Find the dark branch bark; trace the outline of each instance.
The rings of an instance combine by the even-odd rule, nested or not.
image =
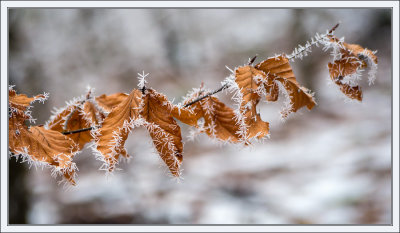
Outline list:
[[[184,107],[187,107],[206,98],[219,92],[229,87],[228,84],[225,84],[218,89],[208,93],[200,97],[199,97],[191,102],[184,105]]]
[[[88,127],[90,128],[85,128],[72,131],[68,131],[62,132],[63,135],[67,135],[77,133],[88,131],[93,129],[96,127]]]

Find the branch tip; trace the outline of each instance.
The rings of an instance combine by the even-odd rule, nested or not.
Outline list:
[[[251,59],[249,59],[249,61],[248,65],[252,65],[256,59],[257,57],[257,55],[256,55]]]
[[[339,21],[333,28],[329,30],[329,34],[330,34],[336,30],[340,23]]]

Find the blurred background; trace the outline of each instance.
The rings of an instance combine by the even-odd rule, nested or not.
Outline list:
[[[9,219],[11,224],[94,224],[107,223],[130,224],[391,224],[391,11],[387,9],[99,9],[9,9],[9,82],[19,92],[31,95],[48,92],[51,98],[43,104],[34,103],[33,114],[37,124],[43,124],[50,118],[52,109],[65,106],[65,101],[84,94],[88,85],[95,88],[95,95],[129,92],[137,86],[137,72],[149,72],[148,85],[165,94],[176,103],[192,88],[204,83],[210,89],[218,89],[222,80],[230,74],[225,65],[232,69],[247,62],[249,58],[258,55],[257,62],[279,53],[290,53],[299,44],[303,44],[318,32],[323,34],[337,23],[341,23],[335,34],[339,37],[345,36],[346,42],[353,43],[378,51],[379,67],[375,85],[369,87],[366,73],[361,83],[364,93],[363,103],[348,101],[335,85],[330,82],[327,65],[332,58],[317,47],[308,57],[291,63],[299,83],[314,91],[318,105],[311,111],[302,109],[284,122],[279,118],[284,99],[275,103],[260,103],[259,108],[263,120],[270,122],[271,139],[242,149],[234,145],[221,145],[202,134],[193,141],[188,140],[189,128],[183,125],[184,147],[183,180],[177,182],[168,175],[168,171],[151,144],[151,140],[145,129],[138,129],[132,132],[126,143],[127,151],[134,159],[119,164],[120,170],[107,177],[99,169],[101,165],[87,147],[74,159],[79,169],[76,187],[66,189],[57,184],[57,180],[51,177],[49,169],[34,169],[12,158],[9,162]],[[218,97],[232,107],[229,93],[219,93]]]

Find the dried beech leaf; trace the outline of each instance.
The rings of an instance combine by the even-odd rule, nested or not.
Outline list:
[[[376,64],[378,63],[378,59],[377,57],[371,50],[367,49],[364,48],[357,44],[348,44],[344,42],[343,45],[346,49],[350,51],[350,52],[354,57],[358,57],[361,60],[365,60],[366,57],[368,57]]]
[[[199,129],[199,132],[204,132],[209,136],[224,141],[239,142],[239,136],[238,132],[239,128],[236,123],[234,110],[227,106],[216,97],[207,97],[194,103],[184,109],[188,112],[183,112],[179,115],[176,107],[175,106],[172,112],[173,116],[184,123],[195,127]],[[189,94],[183,104],[185,105],[195,100],[200,96],[201,96],[206,92],[201,88],[199,89],[194,89],[192,93]],[[204,124],[200,126],[196,123],[200,118],[204,118]]]
[[[20,155],[23,157],[23,161],[27,161],[34,164],[38,163],[42,165],[49,165],[53,167],[53,174],[56,175],[59,173],[64,175],[64,176],[71,184],[75,185],[74,177],[75,175],[76,165],[72,161],[73,157],[79,150],[78,146],[69,138],[54,130],[48,130],[40,126],[36,126],[32,127],[28,130],[26,126],[19,124],[15,119],[11,118],[9,122],[9,150],[16,155]]]
[[[193,107],[187,108],[189,107],[183,107],[173,106],[171,113],[173,117],[174,117],[180,121],[188,125],[197,127],[199,125],[197,124],[198,120],[202,117],[202,115],[199,111],[199,109]]]
[[[266,87],[267,100],[271,101],[275,101],[278,99],[279,89],[277,85],[276,81],[279,81],[283,86],[287,92],[289,96],[289,107],[282,112],[282,115],[285,119],[291,112],[295,112],[301,108],[305,106],[310,110],[316,105],[315,101],[312,94],[310,94],[310,91],[304,87],[300,86],[296,79],[292,69],[287,58],[283,54],[281,56],[270,58],[254,66],[258,69],[263,71],[267,75],[267,79],[263,82]]]
[[[96,100],[100,106],[109,112],[115,107],[125,100],[128,96],[128,94],[122,93],[114,93],[116,94],[106,95],[104,94],[100,96],[96,97]]]
[[[261,79],[265,79],[265,75],[263,72],[256,69],[252,66],[248,65],[250,66],[245,66],[237,68],[236,70],[235,81],[237,84],[242,94],[242,101],[243,105],[245,105],[252,100],[258,100],[260,97],[258,93],[257,94],[258,87],[259,89],[260,82],[256,80],[257,76],[261,78]]]
[[[24,94],[17,94],[15,90],[12,89],[12,86],[10,86],[9,91],[9,111],[10,117],[18,118],[22,122],[26,120],[33,120],[30,114],[29,108],[30,109],[31,108],[31,104],[36,101],[39,101],[44,102],[48,97],[47,93],[43,94],[37,95],[33,97],[28,97]]]
[[[179,168],[183,159],[182,153],[183,149],[181,131],[179,126],[174,119],[171,113],[173,109],[172,105],[165,96],[151,89],[147,89],[143,99],[143,106],[140,110],[141,117],[146,121],[145,126],[149,132],[154,144],[162,159],[168,167],[173,176],[180,176],[180,172]]]
[[[38,100],[43,100],[47,99],[46,95],[41,94],[33,97],[28,97],[24,94],[17,94],[15,90],[11,89],[9,89],[9,102],[10,106],[17,108],[23,111],[25,111],[31,104],[32,103]]]
[[[341,53],[345,55],[342,57],[353,57],[362,62],[362,66],[363,68],[367,66],[368,65],[364,62],[368,57],[373,63],[378,64],[378,59],[374,52],[361,46],[357,44],[349,44],[338,39],[337,37],[333,36],[328,36],[332,42],[336,42],[338,43],[342,46],[341,51]]]
[[[261,117],[256,111],[256,107],[259,102],[262,91],[263,86],[261,86],[263,80],[267,78],[264,72],[256,69],[250,65],[246,66],[240,67],[236,69],[235,81],[240,90],[241,94],[239,98],[239,114],[236,114],[237,124],[238,122],[239,128],[238,133],[243,141],[247,144],[250,142],[248,140],[255,137],[261,139],[269,134],[269,123],[262,121]]]
[[[238,134],[239,128],[237,124],[236,125],[234,110],[227,106],[216,97],[208,97],[195,104],[197,108],[201,108],[201,112],[203,116],[204,120],[204,130],[210,137],[214,137],[219,139],[223,141],[239,142],[241,136]]]
[[[30,104],[37,100],[43,101],[47,98],[47,94],[39,95],[30,98],[23,94],[17,94],[11,87],[9,90],[9,106],[10,110],[9,121],[9,148],[10,152],[17,156],[22,156],[23,161],[27,161],[32,165],[43,165],[53,167],[53,175],[63,174],[67,181],[74,185],[76,184],[74,180],[76,165],[72,161],[72,159],[79,149],[77,145],[69,138],[56,131],[46,129],[40,126],[35,126],[28,129],[24,121],[31,118],[30,114],[27,110],[31,107]]]
[[[269,123],[262,120],[260,116],[261,115],[256,112],[256,104],[257,106],[259,100],[252,100],[252,101],[248,103],[251,103],[249,110],[245,112],[244,117],[245,117],[244,121],[246,126],[246,134],[242,134],[242,137],[245,137],[245,143],[248,144],[248,140],[255,137],[259,139],[263,138],[269,134]],[[239,132],[243,132],[242,128]]]
[[[336,42],[340,45],[340,53],[341,57],[333,62],[328,64],[329,71],[331,79],[339,86],[341,91],[349,98],[359,100],[357,101],[362,101],[362,93],[361,88],[356,84],[360,76],[361,69],[365,68],[369,65],[372,65],[371,69],[369,73],[369,80],[370,84],[374,82],[377,66],[378,60],[374,53],[370,49],[365,49],[359,45],[355,44],[348,44],[344,42],[333,36],[330,36],[331,41]]]
[[[113,108],[103,122],[102,126],[97,133],[95,153],[96,151],[99,156],[97,157],[104,162],[103,169],[110,172],[114,170],[120,156],[128,158],[129,156],[125,150],[124,145],[129,133],[135,125],[135,120],[139,118],[138,111],[141,101],[142,95],[140,91],[135,88],[120,104]]]
[[[45,124],[48,129],[54,130],[59,132],[72,131],[90,127],[98,125],[105,117],[94,105],[92,101],[86,101],[82,104],[80,100],[77,103],[69,105],[62,111],[61,111],[56,115],[52,117],[50,121]],[[92,140],[93,138],[90,131],[86,131],[78,133],[70,134],[66,135],[79,145],[79,150],[83,149],[84,145]]]
[[[357,70],[360,65],[358,60],[357,59],[353,57],[354,58],[345,58],[338,60],[334,61],[334,63],[329,63],[328,66],[331,79],[339,86],[341,91],[348,97],[352,99],[355,99],[359,101],[362,101],[362,93],[361,89],[358,85],[356,86],[351,86],[345,82],[343,82],[343,78],[350,75],[355,74]]]

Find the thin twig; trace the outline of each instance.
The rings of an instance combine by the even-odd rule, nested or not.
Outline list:
[[[329,32],[330,35],[333,31],[335,31],[337,27],[338,27],[340,23],[337,23]]]
[[[62,132],[63,135],[67,135],[77,133],[83,132],[91,130],[95,128],[97,128],[97,126],[93,127],[92,127],[80,129],[71,131]]]
[[[290,55],[286,55],[286,58],[290,60],[296,57],[300,54],[301,54],[309,49],[313,46],[318,44],[322,39],[322,36],[321,38],[316,40],[317,41],[312,41],[310,44],[307,40],[307,45],[306,45],[298,50],[297,51],[297,47],[296,47],[294,52]],[[339,25],[339,23],[338,23],[327,32],[329,33],[322,35],[325,36],[331,34],[336,30]]]
[[[187,107],[206,98],[219,92],[229,87],[228,84],[225,84],[218,89],[208,93],[203,96],[199,97],[191,102],[184,105],[184,107]]]
[[[88,94],[87,92],[85,100],[80,101],[76,108],[68,114],[64,123],[63,129],[64,131],[67,130],[68,126],[68,123],[72,116],[74,115],[78,108],[81,108],[84,103],[85,105],[85,102],[91,98],[91,91],[89,88]]]
[[[255,56],[250,60],[249,59],[248,65],[252,65],[256,59],[257,57],[257,55]]]
[[[219,92],[220,92],[225,89],[229,87],[229,85],[227,84],[225,84],[218,89],[210,92],[200,97],[199,97],[191,102],[184,105],[184,107],[187,107],[204,99]],[[250,59],[249,60],[248,65],[252,65],[256,59],[257,57],[257,55]],[[203,87],[203,82],[202,85]]]

